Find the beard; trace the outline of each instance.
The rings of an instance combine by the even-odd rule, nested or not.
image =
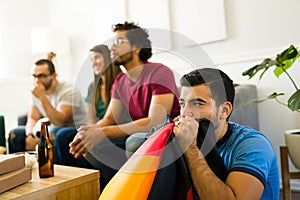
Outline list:
[[[51,87],[52,83],[52,79],[47,83],[42,84],[44,85],[46,91]]]
[[[120,66],[123,65],[123,66],[127,63],[133,59],[133,52],[131,51],[118,57],[113,61],[116,66]]]

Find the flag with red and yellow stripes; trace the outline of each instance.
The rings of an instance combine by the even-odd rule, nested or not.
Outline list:
[[[100,196],[99,200],[124,200],[122,199],[131,200],[147,200],[150,192],[158,170],[163,153],[165,147],[172,133],[174,122],[161,128],[148,138],[142,145],[130,158],[117,173],[107,185]],[[190,198],[187,199],[192,199],[192,195],[189,193]]]

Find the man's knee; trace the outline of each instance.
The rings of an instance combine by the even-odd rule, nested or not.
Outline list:
[[[147,132],[143,133],[137,133],[128,137],[126,141],[126,156],[129,158],[141,145],[145,142],[147,134],[149,133]]]
[[[72,129],[74,128],[64,128],[60,129],[60,130],[56,132],[55,137],[55,142],[56,140],[57,144],[64,143],[68,143],[72,142],[72,141],[75,136],[77,132],[76,128]]]
[[[11,130],[9,133],[9,140],[11,140],[15,138],[16,136],[16,134]]]
[[[9,153],[13,153],[27,150],[25,148],[25,128],[24,130],[20,128],[18,128],[11,130],[9,133],[8,143],[9,145]]]

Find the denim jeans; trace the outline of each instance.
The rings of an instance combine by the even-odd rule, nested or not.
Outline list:
[[[23,125],[22,125],[15,128],[12,131],[14,135],[14,137],[9,136],[9,153],[13,153],[26,151],[26,127]],[[49,133],[51,133],[55,135],[56,136],[57,131],[61,129],[63,127],[55,126],[49,126]],[[56,141],[54,140],[52,140],[53,147],[54,153],[54,163],[57,163],[57,158],[56,145]]]
[[[56,142],[57,160],[58,164],[65,165],[80,167],[96,169],[100,170],[100,186],[102,191],[106,185],[119,169],[127,160],[125,153],[125,144],[126,138],[117,138],[109,139],[107,138],[93,148],[86,157],[83,157],[76,159],[69,152],[69,144],[73,139],[77,133],[77,129],[74,127],[64,127],[59,130],[56,134]]]
[[[95,169],[99,169],[100,171],[100,183],[101,181],[100,187],[101,191],[103,190],[106,185],[118,171],[124,164],[127,160],[127,158],[125,154],[125,144],[126,138],[105,138],[101,143],[94,147],[90,153],[85,158]]]
[[[76,159],[73,155],[69,153],[69,145],[73,140],[76,134],[77,134],[77,130],[76,127],[63,127],[57,131],[55,139],[56,147],[56,160],[57,164],[64,165],[79,167],[90,168],[95,168],[87,162],[85,158],[81,157]]]

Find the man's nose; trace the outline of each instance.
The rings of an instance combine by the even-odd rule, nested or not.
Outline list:
[[[40,83],[39,78],[38,77],[34,77],[34,83]]]
[[[114,44],[115,43],[111,44],[110,50],[112,51],[116,49],[116,45]]]
[[[181,109],[181,114],[183,117],[188,116],[193,117],[193,113],[191,109],[187,106],[185,106],[185,107]]]

